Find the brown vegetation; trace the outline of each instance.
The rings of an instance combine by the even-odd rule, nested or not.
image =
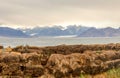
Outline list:
[[[0,46],[0,49],[3,49],[3,46]]]
[[[22,77],[26,76],[27,77],[32,77],[51,78],[65,78],[80,77],[80,74],[89,74],[93,75],[98,74],[104,72],[113,68],[119,68],[120,66],[120,44],[104,44],[102,45],[62,45],[51,47],[38,47],[24,46],[20,46],[7,50],[4,51],[6,52],[0,52],[0,75],[14,76],[18,76]]]

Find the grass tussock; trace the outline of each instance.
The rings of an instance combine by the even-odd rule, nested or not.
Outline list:
[[[6,48],[0,49],[0,76],[11,76],[20,76],[21,78],[25,78],[29,77],[34,78],[40,77],[38,78],[80,78],[78,77],[85,78],[120,78],[119,71],[120,73],[120,69],[112,69],[115,68],[120,68],[120,44],[103,44],[99,45],[95,44],[97,45],[63,45],[48,47],[43,47],[27,46],[29,45],[24,46],[20,46],[13,48],[10,47]],[[85,74],[90,74],[88,75]]]
[[[88,75],[82,74],[81,73],[80,78],[120,78],[120,68],[115,68],[117,69],[112,69],[100,74],[94,75]]]

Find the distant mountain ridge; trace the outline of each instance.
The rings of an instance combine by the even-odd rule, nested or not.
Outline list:
[[[61,26],[44,27],[36,27],[32,29],[28,28],[26,29],[22,29],[18,28],[20,29],[15,29],[7,27],[0,27],[0,36],[5,37],[34,37],[49,36],[63,36],[76,35],[76,37],[120,37],[120,28],[114,28],[110,27],[102,28],[89,27],[78,25],[80,26],[74,25],[70,25],[65,28]]]
[[[78,37],[120,37],[120,28],[116,29],[111,27],[106,27],[108,28],[103,28],[99,29],[95,28],[91,28],[84,32],[78,35]]]
[[[34,37],[45,36],[60,36],[73,35],[78,35],[87,30],[92,27],[78,26],[74,25],[70,25],[68,26],[65,28],[64,28],[61,26],[45,27],[36,27],[32,29],[20,29],[28,35],[30,35]]]
[[[0,36],[5,37],[30,37],[24,33],[20,30],[14,29],[7,27],[0,27]]]

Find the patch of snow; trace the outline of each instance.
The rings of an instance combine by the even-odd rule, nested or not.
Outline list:
[[[26,33],[26,31],[23,31],[23,33]]]
[[[34,36],[39,33],[33,33],[29,35],[32,36]]]
[[[77,37],[77,35],[66,35],[64,36],[57,36],[54,38],[68,38],[73,37]]]

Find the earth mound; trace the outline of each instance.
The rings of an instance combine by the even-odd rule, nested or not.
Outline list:
[[[82,74],[89,74],[94,75],[102,73],[114,68],[119,68],[120,66],[120,44],[100,44],[102,45],[97,44],[95,45],[62,45],[56,46],[50,47],[52,46],[47,47],[43,47],[25,46],[18,46],[14,48],[9,48],[11,47],[6,48],[0,47],[0,75],[3,76],[13,77],[13,78],[17,76],[18,78],[25,77],[30,77],[49,78],[72,78],[79,77],[81,73]]]

